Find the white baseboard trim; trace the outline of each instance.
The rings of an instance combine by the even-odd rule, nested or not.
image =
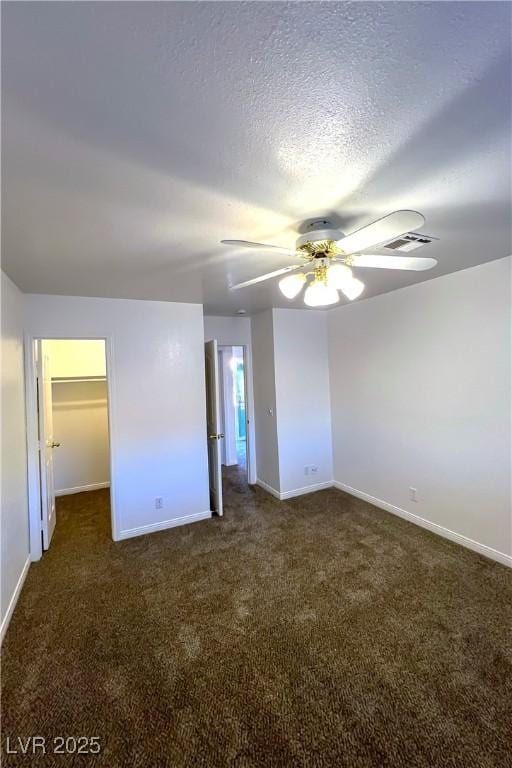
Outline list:
[[[59,490],[55,490],[55,496],[60,496],[69,495],[77,493],[101,489],[110,487],[110,481],[97,483],[68,488]]]
[[[387,502],[338,481],[333,482],[334,487],[371,504],[417,525],[502,564],[512,568],[512,557],[488,546],[475,541],[465,536]]]
[[[269,493],[273,496],[278,499],[280,499],[280,493],[275,489],[274,488],[258,478],[256,480],[256,484],[264,490]]]
[[[6,632],[20,594],[31,563],[30,555],[26,561],[23,567],[9,604],[5,615],[1,623],[0,632],[0,646],[3,641]]]
[[[333,483],[330,481],[319,483],[294,489],[284,492],[280,492],[275,489],[260,479],[257,479],[255,483],[279,500],[284,500],[306,494],[332,487]]]
[[[122,540],[176,527],[212,518],[212,511],[207,511],[193,514],[181,517],[124,530],[120,532],[117,540]]]
[[[302,487],[281,493],[279,499],[284,500],[318,491],[329,488],[332,488],[333,484],[331,480],[326,482],[318,483],[311,485]]]

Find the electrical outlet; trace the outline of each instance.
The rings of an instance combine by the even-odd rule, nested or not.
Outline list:
[[[304,475],[309,475],[310,469],[310,467],[309,466],[305,466],[304,469]]]
[[[162,509],[163,507],[163,497],[156,497],[155,500],[155,509]]]
[[[418,501],[418,492],[416,488],[410,486],[409,491],[409,497],[411,501],[416,502]]]
[[[314,465],[311,465],[310,468],[310,474],[317,474],[318,472],[318,466]]]

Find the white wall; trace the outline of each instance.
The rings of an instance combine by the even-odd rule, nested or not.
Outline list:
[[[53,401],[53,437],[61,446],[53,451],[54,485],[57,496],[107,486],[110,478],[110,466],[108,421],[107,384],[106,380],[100,381],[54,383],[52,387]]]
[[[511,455],[511,356],[510,337],[511,315],[511,259],[506,258],[333,310],[328,313],[333,443],[334,449],[334,477],[338,482],[392,506],[397,511],[416,515],[429,526],[439,526],[479,544],[506,555],[512,554],[510,489]],[[409,501],[409,486],[418,490],[418,502]]]
[[[110,337],[113,355],[108,373],[112,393],[111,414],[112,482],[117,520],[117,537],[122,538],[209,516],[209,501],[206,438],[203,320],[201,305],[193,304],[38,295],[27,295],[26,300],[28,332],[38,337]],[[163,497],[163,509],[155,509],[155,497]]]
[[[2,352],[1,375],[2,440],[1,527],[1,639],[3,637],[29,565],[29,544],[25,421],[24,363],[23,350],[23,296],[19,289],[1,272],[1,314]]]
[[[97,339],[76,341],[67,339],[54,339],[45,341],[45,350],[51,359],[51,372],[52,378],[87,377],[95,376],[100,377],[106,377],[106,368],[105,345],[104,341]]]
[[[252,317],[258,480],[262,486],[282,499],[332,485],[332,446],[328,360],[327,323],[326,312],[299,309],[272,309]]]
[[[204,341],[216,339],[219,345],[230,346],[245,346],[246,354],[246,379],[247,383],[246,402],[246,414],[248,421],[249,453],[248,460],[248,483],[255,483],[258,475],[257,468],[257,457],[255,427],[255,407],[253,377],[252,319],[247,317],[236,317],[204,316]]]
[[[282,497],[332,484],[332,447],[327,336],[327,312],[298,309],[273,309],[274,352],[280,492]],[[318,468],[315,473],[310,472],[312,467]],[[305,474],[306,467],[311,469]]]
[[[280,486],[278,446],[276,412],[276,401],[273,326],[273,310],[268,310],[252,317],[252,343],[253,365],[254,405],[254,420],[256,436],[256,446],[257,478],[259,483],[270,490],[279,491]]]

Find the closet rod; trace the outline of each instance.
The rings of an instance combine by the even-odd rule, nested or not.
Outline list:
[[[61,383],[82,382],[91,382],[106,381],[106,377],[70,377],[66,378],[56,377],[52,379],[52,383]]]

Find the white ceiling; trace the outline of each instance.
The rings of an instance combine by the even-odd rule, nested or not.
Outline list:
[[[276,280],[231,294],[227,286],[290,262],[269,252],[241,251],[218,245],[223,237],[293,245],[299,221],[321,214],[348,232],[400,207],[420,210],[428,220],[423,231],[442,239],[417,254],[437,257],[439,265],[429,273],[396,273],[365,269],[366,297],[506,255],[511,251],[510,3],[489,2],[289,3],[3,2],[3,267],[24,291],[203,302],[208,312],[222,314],[245,308],[249,313],[271,306],[303,306],[300,298],[291,304],[279,294]]]

